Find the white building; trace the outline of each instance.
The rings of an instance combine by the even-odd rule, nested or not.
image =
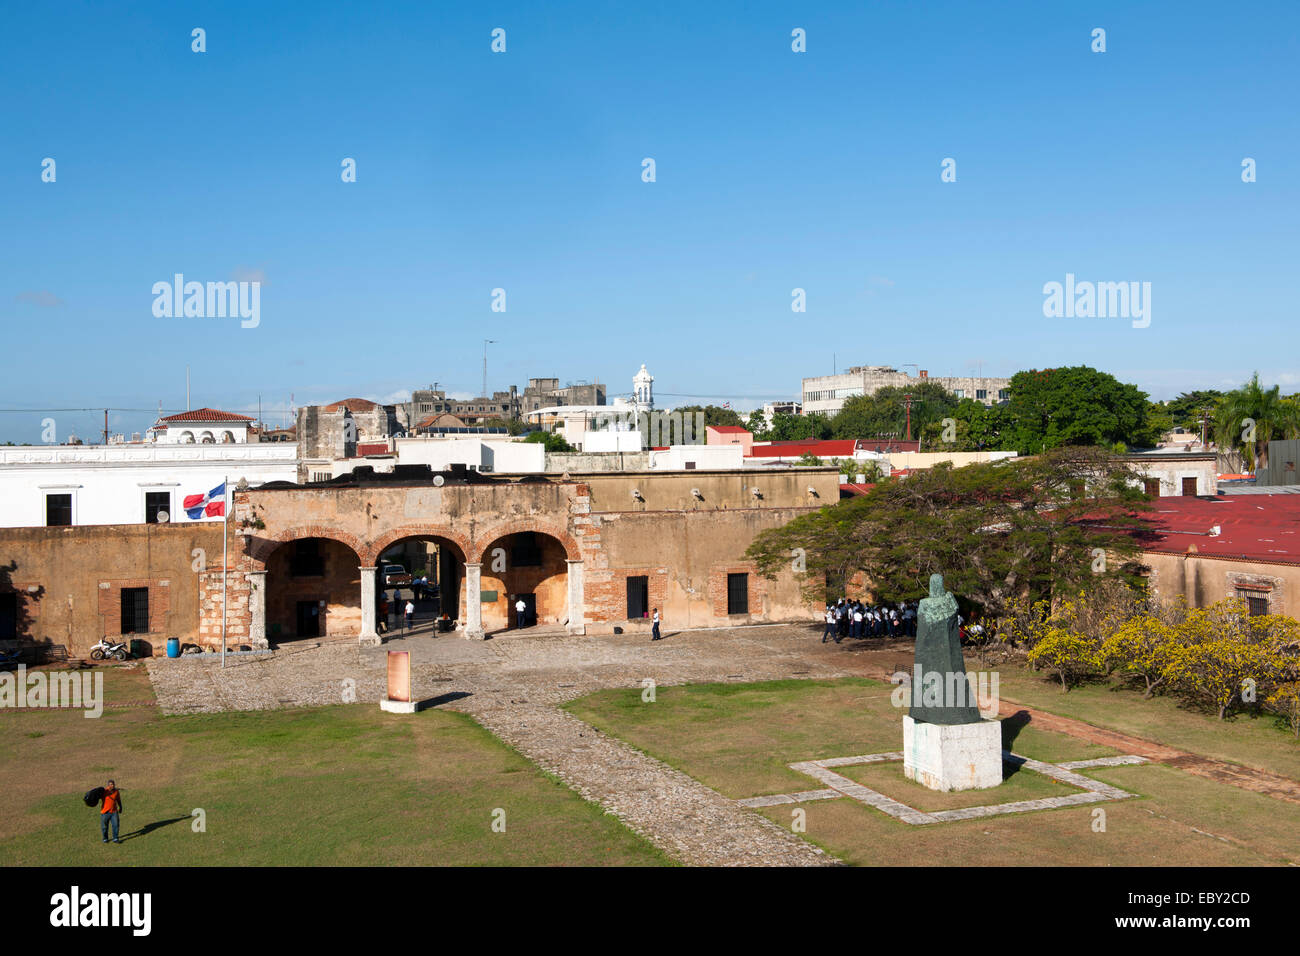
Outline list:
[[[744,448],[738,444],[717,445],[695,444],[684,445],[672,445],[664,449],[653,450],[649,452],[649,466],[651,470],[710,470],[737,469],[744,466]]]
[[[249,416],[207,408],[201,408],[160,418],[149,430],[150,440],[160,444],[240,444],[248,442],[248,433],[254,419]]]
[[[8,446],[0,448],[0,527],[129,524],[221,519],[200,509],[193,519],[184,507],[186,496],[207,496],[227,480],[232,487],[243,479],[253,486],[273,481],[297,481],[297,444],[275,443],[176,444],[162,442],[145,444]]]
[[[460,437],[450,438],[417,438],[394,438],[396,449],[396,463],[401,465],[422,464],[430,466],[434,471],[445,471],[453,464],[462,464],[473,470],[485,472],[516,473],[542,473],[545,468],[545,447],[541,443],[507,439],[487,439]]]

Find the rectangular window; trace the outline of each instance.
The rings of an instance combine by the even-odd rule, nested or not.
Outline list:
[[[988,394],[986,389],[976,389],[976,399],[980,401],[985,401],[987,398],[987,394]]]
[[[1196,496],[1197,492],[1197,479],[1194,477],[1185,477],[1181,479],[1182,496]]]
[[[954,389],[954,398],[961,399],[965,397],[965,393],[964,389]]]
[[[628,619],[640,619],[647,616],[648,608],[648,576],[642,575],[640,576],[629,576],[626,580],[627,612]]]
[[[686,470],[692,470],[696,469],[696,461],[687,461],[683,464]]]
[[[729,573],[727,577],[727,602],[728,608],[727,613],[731,615],[748,613],[748,573]]]
[[[68,493],[46,494],[46,526],[72,526],[72,494]]]
[[[1252,589],[1239,589],[1237,591],[1238,598],[1246,602],[1250,616],[1259,616],[1269,614],[1269,592]]]
[[[319,539],[305,539],[293,542],[290,573],[294,577],[309,577],[324,576],[323,557],[320,552]]]
[[[167,513],[170,519],[170,505],[171,493],[166,491],[160,492],[145,492],[145,523],[159,523],[158,517],[159,513]]]
[[[149,612],[148,587],[121,589],[121,634],[144,633],[149,633]]]
[[[1010,396],[1009,395],[1009,389],[1000,389],[998,393],[998,397],[999,401],[1008,401]]]
[[[17,636],[18,604],[18,594],[12,591],[0,593],[0,640],[15,640]]]
[[[1160,495],[1160,480],[1157,478],[1145,478],[1143,481],[1144,490],[1146,495],[1153,498],[1158,498]]]

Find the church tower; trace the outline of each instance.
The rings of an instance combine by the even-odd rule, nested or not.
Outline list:
[[[648,372],[643,362],[640,369],[633,379],[634,389],[634,401],[640,411],[649,411],[654,409],[653,390],[653,376]]]

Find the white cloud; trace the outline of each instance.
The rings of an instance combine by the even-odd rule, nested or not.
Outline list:
[[[65,305],[64,301],[48,290],[25,290],[15,297],[16,301],[29,303],[42,308],[51,308]]]

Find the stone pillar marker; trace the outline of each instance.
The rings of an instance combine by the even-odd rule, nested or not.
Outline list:
[[[463,627],[463,636],[467,639],[485,640],[485,634],[482,624],[481,591],[481,563],[465,563],[465,621]]]
[[[362,646],[378,646],[383,643],[382,638],[376,630],[375,616],[376,612],[375,608],[376,580],[377,567],[367,567],[363,566],[359,568],[361,575],[361,625],[358,643]]]
[[[249,616],[249,632],[250,646],[255,650],[269,649],[269,643],[266,636],[266,579],[267,573],[264,569],[246,572],[250,587],[248,600]]]
[[[571,635],[585,635],[585,606],[583,568],[583,560],[569,560],[565,561],[567,566],[567,633]]]
[[[389,651],[387,655],[387,688],[385,697],[381,701],[381,710],[392,713],[415,713],[418,709],[417,703],[412,699],[411,682],[410,653],[406,651]]]
[[[958,609],[955,597],[945,589],[941,573],[930,576],[930,596],[918,604],[918,627],[909,714],[904,717],[904,776],[934,790],[953,791],[990,788],[1003,783],[1000,721],[982,719],[974,689],[964,666],[957,619]]]

